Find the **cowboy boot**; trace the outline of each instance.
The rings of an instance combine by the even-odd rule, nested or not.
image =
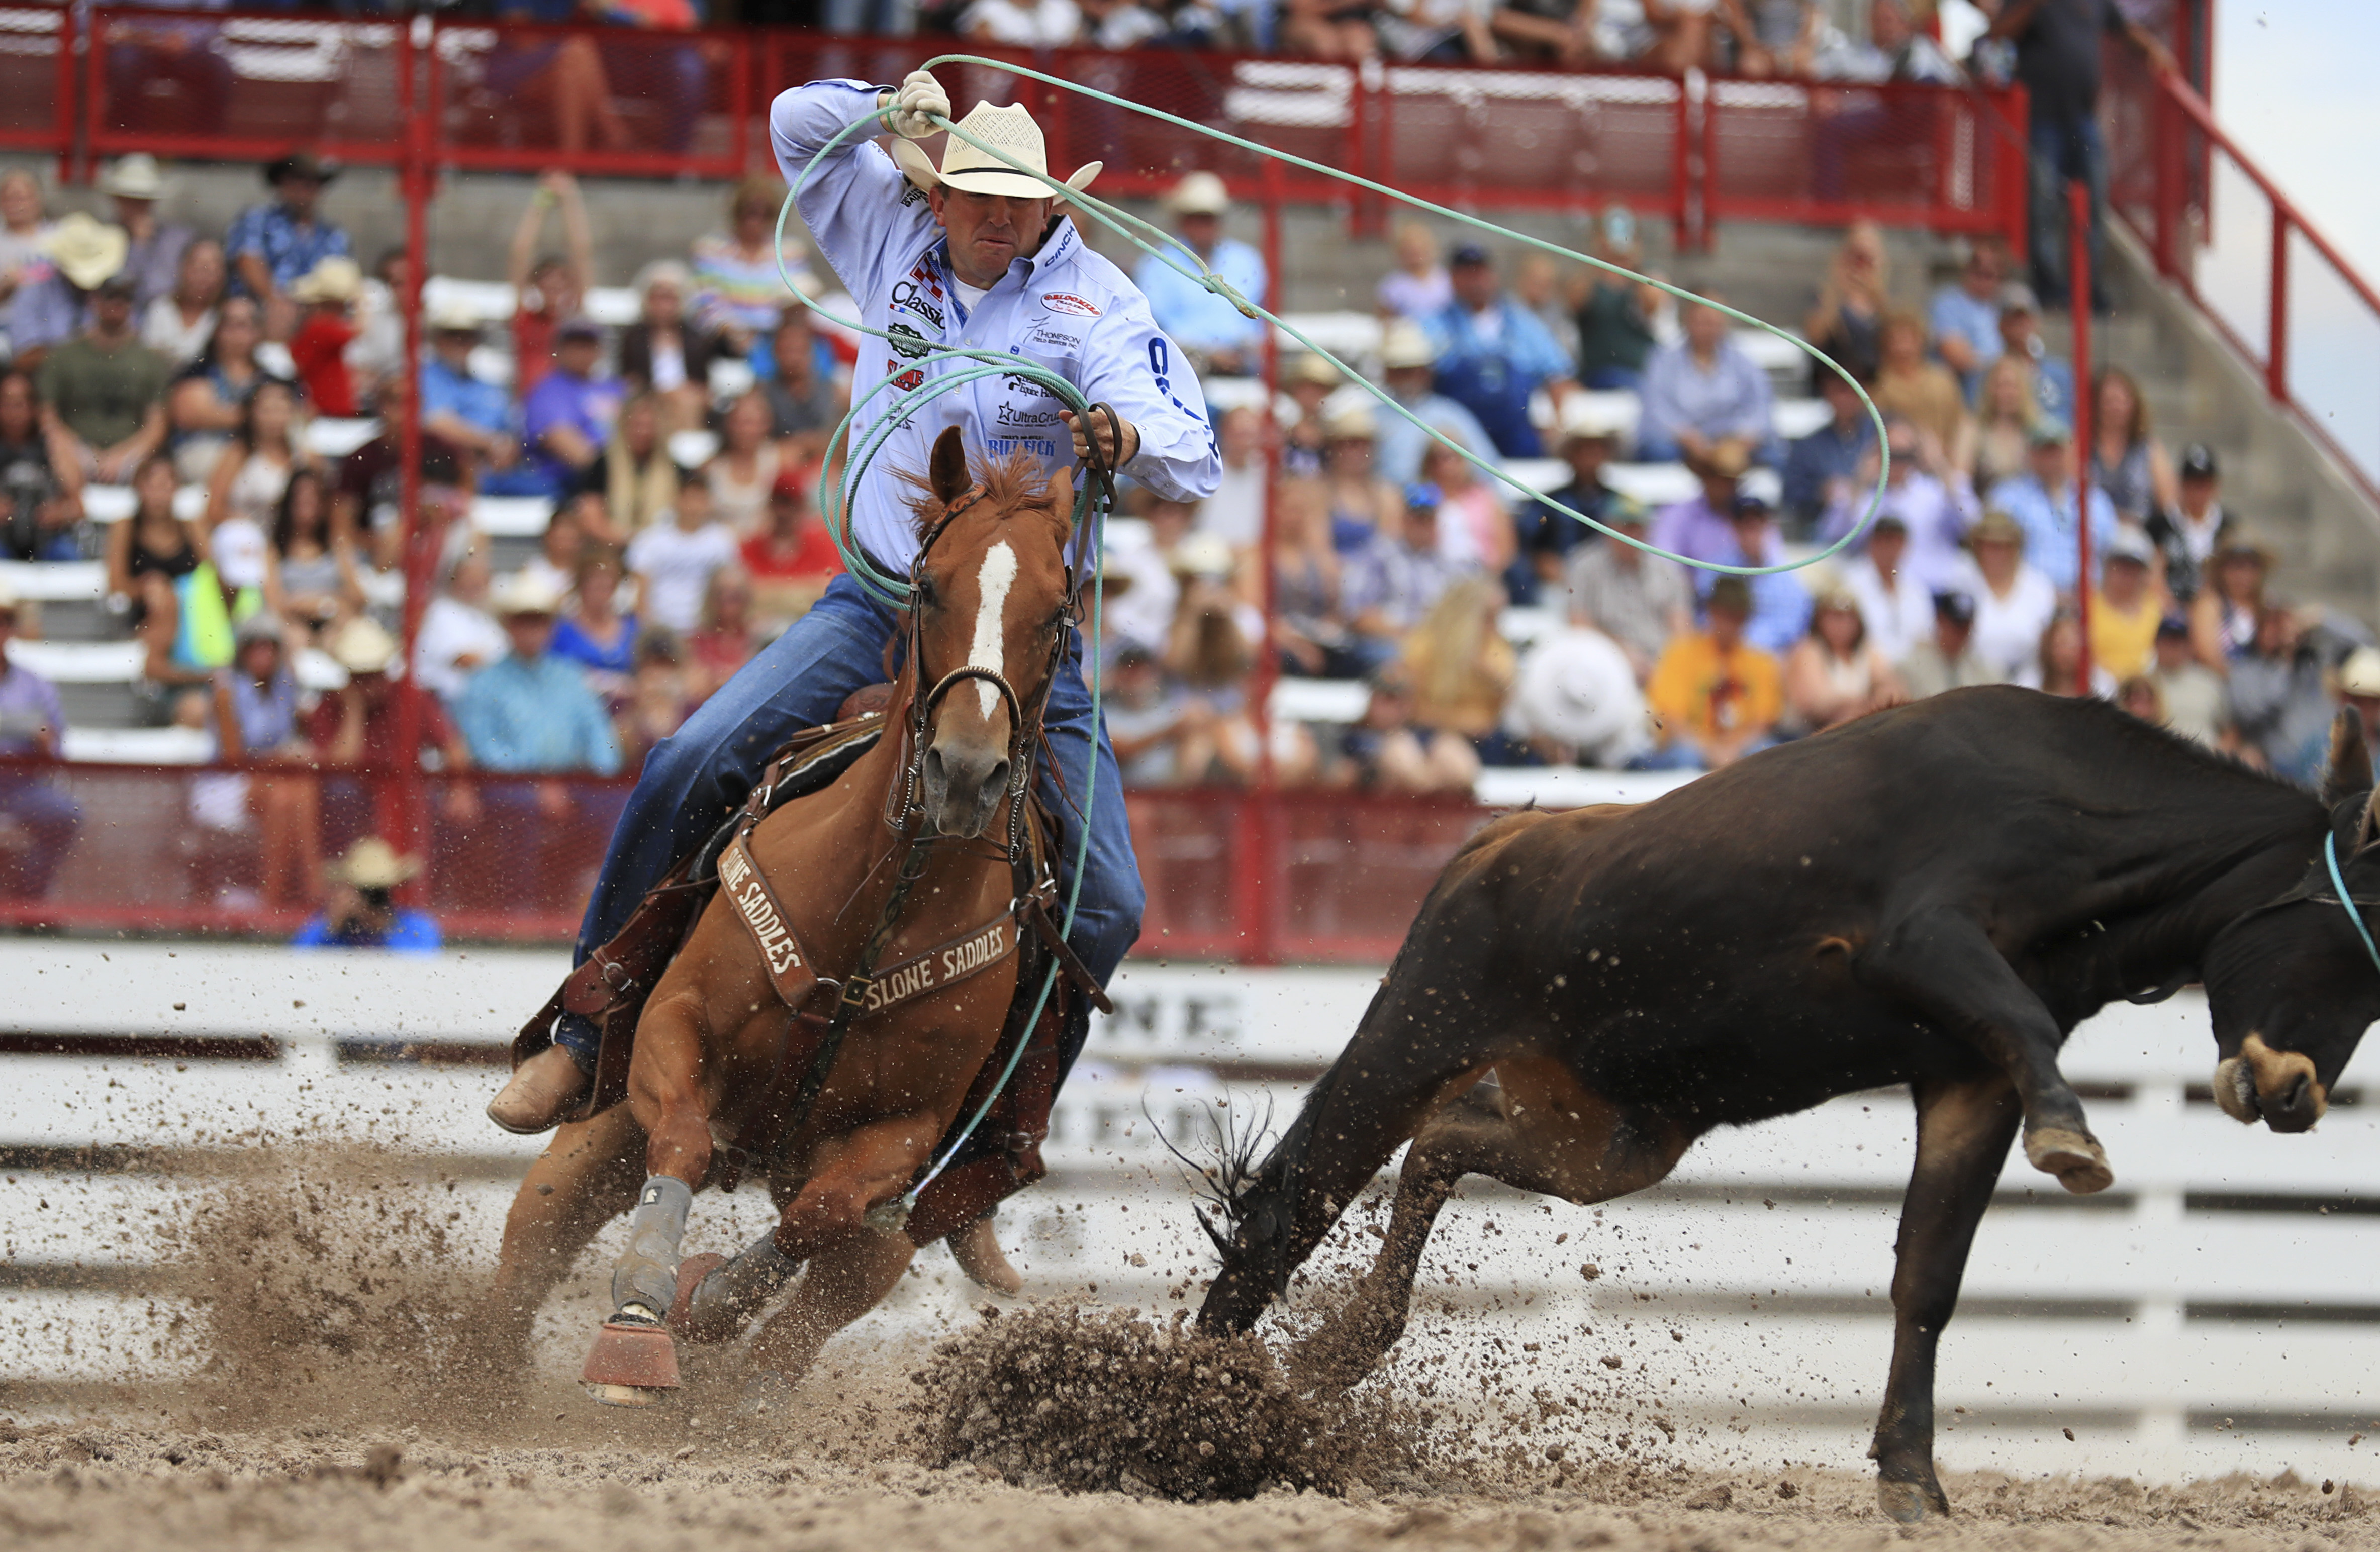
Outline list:
[[[487,1115],[500,1128],[516,1134],[537,1134],[552,1128],[584,1097],[590,1081],[567,1049],[552,1045],[522,1063],[487,1108]]]

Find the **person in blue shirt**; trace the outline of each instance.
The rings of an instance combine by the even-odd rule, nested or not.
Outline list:
[[[420,366],[419,396],[425,430],[471,453],[479,471],[479,491],[492,495],[544,494],[547,475],[525,465],[518,416],[506,388],[474,377],[468,358],[480,341],[480,320],[466,307],[448,299],[428,309],[425,321],[431,351]]]
[[[1743,628],[1744,642],[1781,657],[1807,632],[1814,605],[1809,591],[1796,573],[1782,572],[1741,578],[1748,588],[1753,610]],[[1734,498],[1732,551],[1718,558],[1724,564],[1745,566],[1779,564],[1785,557],[1773,523],[1774,510],[1770,496],[1753,480],[1746,480]],[[1698,569],[1695,574],[1698,595],[1707,603],[1713,585],[1721,574]]]
[[[626,394],[617,379],[599,376],[602,342],[602,328],[591,320],[580,315],[565,321],[557,329],[555,364],[530,393],[523,406],[523,435],[530,467],[545,475],[551,492],[558,498],[575,479],[595,465],[608,443]]]
[[[1452,253],[1449,270],[1454,298],[1425,321],[1437,350],[1435,385],[1437,392],[1466,406],[1487,430],[1498,454],[1507,457],[1538,457],[1544,450],[1529,414],[1530,397],[1542,387],[1554,395],[1556,411],[1572,383],[1574,362],[1536,316],[1504,294],[1494,263],[1484,248],[1466,243]]]
[[[1425,329],[1407,319],[1390,322],[1383,338],[1382,359],[1385,384],[1390,396],[1421,424],[1390,411],[1378,414],[1373,463],[1377,475],[1400,488],[1419,479],[1427,450],[1435,444],[1424,426],[1442,433],[1470,449],[1484,452],[1494,441],[1468,408],[1431,389],[1436,351]]]
[[[2008,256],[1996,238],[1979,240],[1969,255],[1957,284],[1938,289],[1930,305],[1928,320],[1936,351],[1945,365],[1957,374],[1969,403],[1973,406],[1985,370],[1998,359],[2003,348],[2000,322],[2001,294],[2007,282]]]
[[[1829,421],[1791,444],[1782,472],[1782,505],[1796,535],[1808,535],[1856,479],[1864,457],[1876,442],[1875,427],[1854,387],[1832,371],[1817,373],[1820,394],[1831,412]]]
[[[263,177],[275,195],[272,201],[249,208],[237,216],[225,234],[225,250],[231,266],[231,294],[253,297],[265,306],[270,336],[284,338],[295,318],[295,308],[286,297],[287,288],[326,258],[351,256],[347,232],[320,218],[316,207],[322,193],[338,171],[309,150],[296,150],[266,165]]]
[[[443,945],[439,926],[429,914],[395,903],[393,891],[419,873],[419,861],[400,855],[387,842],[372,835],[357,842],[345,857],[325,870],[334,886],[323,909],[301,927],[291,946],[301,949],[334,948],[372,949],[419,954],[434,953]]]
[[[578,665],[551,652],[562,597],[550,580],[527,572],[516,575],[498,594],[493,605],[511,649],[506,656],[471,674],[456,700],[453,715],[477,769],[505,774],[617,773],[621,760],[608,717]]]
[[[589,854],[610,831],[624,801],[615,789],[576,787],[562,777],[616,775],[623,763],[610,719],[579,666],[551,652],[562,593],[550,578],[525,570],[500,588],[493,605],[508,640],[509,653],[468,677],[452,709],[476,770],[516,779],[485,782],[479,786],[483,818],[459,841],[468,858],[456,868],[504,879],[517,907],[544,914],[568,913],[584,892],[584,870]]]
[[[2064,422],[2044,417],[2031,430],[2027,473],[1998,481],[1986,495],[1985,507],[2005,512],[2023,529],[2025,561],[2043,574],[2061,594],[2074,591],[2080,572],[2078,512],[2071,430]],[[2118,531],[2119,516],[2106,491],[2094,482],[2090,488],[2092,539],[2095,551],[2103,554]]]
[[[1266,322],[1245,316],[1233,304],[1156,258],[1144,255],[1132,278],[1147,299],[1153,321],[1190,354],[1202,375],[1249,376],[1260,370]],[[1251,245],[1220,235],[1230,199],[1222,179],[1212,172],[1196,171],[1184,177],[1166,198],[1165,208],[1175,219],[1178,236],[1213,273],[1255,303],[1269,307],[1269,273],[1262,258]],[[1164,249],[1173,264],[1186,264],[1179,251]]]

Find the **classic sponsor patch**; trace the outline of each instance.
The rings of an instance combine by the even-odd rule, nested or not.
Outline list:
[[[1052,312],[1085,317],[1100,317],[1102,311],[1097,305],[1086,298],[1075,294],[1061,292],[1044,293],[1040,299],[1045,309]]]
[[[929,322],[939,332],[946,328],[945,313],[938,303],[939,288],[929,289],[912,282],[905,281],[895,285],[891,294],[891,306],[916,315]]]

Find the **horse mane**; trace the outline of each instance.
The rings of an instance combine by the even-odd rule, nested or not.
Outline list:
[[[972,482],[984,490],[984,498],[1003,521],[1022,511],[1035,511],[1055,517],[1056,506],[1051,479],[1030,454],[1018,447],[1002,455],[970,455],[968,474]],[[921,540],[943,515],[943,506],[927,474],[902,467],[893,476],[908,491],[904,497],[918,537]]]

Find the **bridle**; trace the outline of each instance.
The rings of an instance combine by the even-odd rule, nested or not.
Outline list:
[[[2326,831],[2321,855],[2331,889],[2326,893],[2311,879],[2301,880],[2281,895],[2247,913],[2240,920],[2301,902],[2338,905],[2345,913],[2376,970],[2380,970],[2380,944],[2362,915],[2364,908],[2380,907],[2380,899],[2353,897],[2346,884],[2337,850],[2337,831],[2335,827]]]
[[[905,726],[900,774],[888,791],[885,821],[911,845],[924,839],[916,832],[922,817],[925,758],[931,719],[943,699],[959,685],[974,682],[991,685],[1010,715],[1007,853],[1013,868],[1024,866],[1028,791],[1038,750],[1046,744],[1044,719],[1060,668],[1082,619],[1082,591],[1087,569],[1070,557],[1064,564],[1065,586],[1040,684],[1029,706],[1000,671],[974,664],[957,666],[929,683],[924,651],[923,608],[914,593],[905,616],[905,644],[914,685]],[[911,569],[920,574],[935,546],[960,515],[986,497],[988,489],[979,483],[950,503],[925,534]],[[1096,437],[1089,437],[1090,455],[1086,461],[1086,500],[1099,506],[1112,496],[1112,474]],[[1120,444],[1122,422],[1111,406],[1102,402],[1088,406],[1091,413],[1104,413]],[[1078,540],[1092,525],[1079,521],[1075,525]]]

